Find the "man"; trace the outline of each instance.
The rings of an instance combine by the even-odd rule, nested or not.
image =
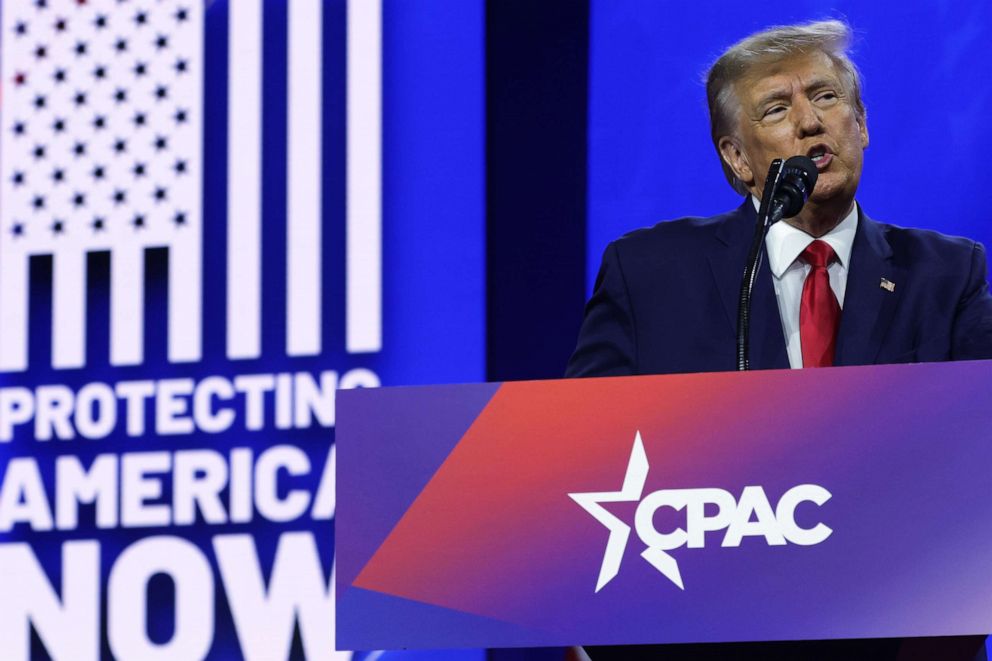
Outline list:
[[[815,336],[815,325],[802,323],[800,308],[810,260],[801,254],[817,239],[829,247],[825,269],[836,305],[834,344],[818,364],[850,365],[992,358],[992,298],[988,293],[984,249],[973,241],[873,222],[854,202],[869,136],[857,71],[845,52],[850,28],[836,20],[774,29],[754,35],[731,47],[709,70],[707,85],[713,139],[728,179],[737,191],[749,196],[737,210],[711,218],[688,218],[633,232],[608,245],[567,376],[590,376],[735,370],[735,337],[739,289],[766,174],[772,160],[800,154],[812,157],[820,173],[813,194],[799,215],[771,227],[766,242],[766,255],[753,290],[750,363],[753,369],[803,367],[802,329]]]
[[[814,192],[798,216],[773,225],[765,240],[766,253],[753,290],[749,361],[755,369],[810,367],[992,358],[992,298],[988,290],[984,249],[973,241],[874,222],[854,202],[869,137],[857,70],[846,54],[851,30],[839,21],[775,28],[750,36],[727,50],[708,71],[707,90],[713,140],[729,183],[746,198],[739,209],[713,218],[687,218],[632,232],[608,245],[567,376],[598,376],[735,370],[736,366],[736,320],[741,279],[756,220],[756,211],[771,160],[801,154],[812,158],[819,172]],[[912,648],[895,641],[828,641],[821,643],[780,643],[755,646],[679,646],[638,652],[634,649],[589,650],[593,661],[603,658],[801,658],[905,658],[905,654],[950,658],[985,658],[981,638],[917,639]]]

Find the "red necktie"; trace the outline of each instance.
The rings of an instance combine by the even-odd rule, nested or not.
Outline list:
[[[823,367],[833,365],[836,339],[841,310],[829,283],[828,265],[837,259],[833,249],[825,242],[816,239],[804,251],[801,256],[811,267],[803,286],[800,310],[800,335],[803,363],[803,367]]]

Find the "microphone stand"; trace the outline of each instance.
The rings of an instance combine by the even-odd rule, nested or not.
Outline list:
[[[755,232],[748,256],[743,276],[739,300],[737,331],[737,371],[749,371],[749,334],[752,290],[761,261],[764,239],[770,225],[781,219],[785,207],[781,202],[773,206],[772,201],[782,179],[785,162],[781,159],[775,159],[772,163],[765,181],[762,198],[759,207]]]

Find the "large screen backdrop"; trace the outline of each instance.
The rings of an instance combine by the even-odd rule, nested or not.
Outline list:
[[[702,75],[724,48],[754,31],[773,25],[827,18],[845,18],[855,28],[854,57],[862,72],[870,138],[858,200],[871,218],[900,225],[926,227],[992,244],[992,225],[988,221],[985,164],[987,120],[992,114],[992,69],[986,45],[992,36],[992,4],[957,0],[899,4],[809,0],[784,4],[762,0],[746,3],[661,3],[650,0],[592,0],[590,28],[589,155],[587,287],[591,287],[605,243],[632,229],[687,215],[710,215],[734,208],[741,200],[724,181],[710,136]]]
[[[0,642],[4,659],[352,658],[334,650],[333,569],[335,498],[334,389],[399,384],[481,380],[484,376],[483,29],[482,2],[363,0],[99,1],[5,2],[2,7],[2,103],[0,111]],[[478,658],[482,652],[459,652],[453,658]]]

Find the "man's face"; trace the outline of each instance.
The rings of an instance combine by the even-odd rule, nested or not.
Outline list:
[[[863,150],[868,146],[868,134],[863,117],[858,115],[834,65],[826,53],[819,52],[793,57],[756,69],[737,83],[735,89],[740,105],[740,114],[736,136],[724,137],[720,142],[721,153],[741,180],[759,197],[772,159],[801,155],[811,156],[818,167],[818,178],[811,201],[826,206],[850,206],[859,182],[863,160]]]

